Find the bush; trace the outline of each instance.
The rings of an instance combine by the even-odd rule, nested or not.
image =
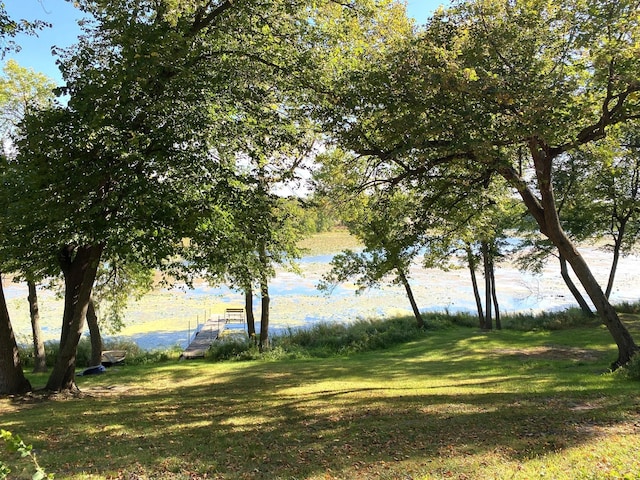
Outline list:
[[[35,480],[53,480],[54,474],[49,474],[41,467],[37,461],[36,455],[33,451],[32,445],[25,444],[19,436],[13,434],[9,431],[0,428],[0,438],[4,441],[7,450],[11,453],[15,453],[18,458],[28,463],[34,472],[30,477]],[[0,479],[10,478],[9,475],[12,471],[6,463],[0,459]]]
[[[206,353],[205,358],[212,361],[233,360],[251,360],[254,356],[259,356],[257,346],[247,338],[236,335],[231,335],[233,336],[224,337],[213,343]]]
[[[616,311],[619,313],[636,314],[640,314],[640,302],[636,302],[632,303],[628,302],[624,302],[615,305]]]
[[[636,353],[631,359],[629,363],[625,366],[618,370],[619,374],[626,378],[630,380],[640,380],[640,353]]]
[[[234,360],[273,360],[332,356],[387,348],[393,345],[413,340],[421,336],[425,331],[418,328],[413,317],[406,317],[383,320],[360,320],[351,324],[327,323],[317,323],[308,328],[290,328],[283,333],[272,337],[270,350],[260,352],[255,342],[244,337],[232,336],[219,340],[212,345],[204,357],[211,361]]]
[[[321,357],[338,354],[347,354],[372,350],[384,349],[394,345],[415,339],[422,335],[423,331],[417,327],[414,317],[400,317],[384,320],[360,320],[350,324],[326,323],[318,323],[308,328],[290,329],[284,334],[274,338],[273,343],[288,353],[289,357],[294,356],[301,357],[308,356]]]
[[[140,348],[136,343],[132,341],[116,339],[103,342],[103,350],[124,350],[127,352],[125,364],[136,365],[165,362],[171,360],[177,360],[182,352],[182,348],[179,346],[172,347],[167,349],[147,351]],[[78,345],[76,360],[76,367],[80,369],[90,367],[91,351],[90,339],[86,337],[82,337]],[[50,341],[45,343],[46,362],[48,367],[53,367],[59,353],[59,341]],[[19,346],[21,360],[25,369],[33,368],[34,362],[33,352],[31,346],[27,347]]]
[[[537,314],[531,313],[527,314],[523,313],[509,315],[502,318],[502,322],[503,328],[521,331],[547,330],[552,331],[599,324],[602,321],[597,317],[590,317],[586,315],[578,308],[571,308],[566,310],[554,312],[542,312]]]

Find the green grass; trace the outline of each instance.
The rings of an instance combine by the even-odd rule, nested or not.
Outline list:
[[[640,384],[605,372],[616,351],[603,327],[531,331],[506,330],[486,333],[468,327],[453,326],[425,332],[420,338],[380,350],[322,358],[216,363],[197,361],[119,367],[101,376],[79,378],[81,397],[36,395],[0,399],[1,425],[34,445],[40,464],[59,479],[195,479],[200,478],[249,479],[442,479],[546,478],[567,479],[640,478]],[[35,385],[43,385],[47,376],[30,376]],[[636,329],[637,316],[625,318]]]

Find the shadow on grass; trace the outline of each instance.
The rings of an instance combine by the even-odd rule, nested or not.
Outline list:
[[[511,334],[479,337],[467,331],[429,339],[385,351],[348,357],[317,360],[210,364],[200,361],[155,367],[128,367],[101,377],[83,379],[84,399],[59,400],[19,406],[15,411],[3,413],[3,423],[39,448],[39,460],[59,478],[81,478],[80,472],[100,474],[100,478],[284,478],[409,478],[421,475],[445,476],[453,471],[471,478],[483,478],[483,471],[505,462],[518,463],[592,442],[607,428],[629,428],[638,417],[638,398],[636,386],[592,373],[607,364],[606,354],[579,361],[538,356],[530,360],[499,349],[516,347]],[[559,338],[553,336],[521,342],[533,349]]]

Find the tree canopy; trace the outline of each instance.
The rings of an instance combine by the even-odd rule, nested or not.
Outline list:
[[[637,46],[640,21],[636,2],[538,1],[501,2],[481,0],[457,3],[452,8],[439,10],[425,28],[412,36],[398,35],[374,58],[367,52],[356,52],[338,68],[330,68],[329,95],[323,95],[323,106],[316,113],[342,147],[370,159],[370,171],[376,171],[385,181],[409,189],[420,189],[419,182],[428,177],[445,177],[452,185],[479,189],[488,175],[499,174],[520,197],[539,227],[571,265],[620,349],[615,365],[625,364],[638,349],[591,273],[585,261],[562,228],[553,187],[554,169],[562,155],[605,137],[614,125],[635,120],[640,115]]]

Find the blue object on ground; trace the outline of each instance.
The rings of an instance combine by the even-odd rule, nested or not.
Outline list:
[[[98,365],[96,366],[90,367],[82,371],[79,375],[83,376],[97,374],[101,374],[105,372],[106,372],[106,368],[102,365]]]

